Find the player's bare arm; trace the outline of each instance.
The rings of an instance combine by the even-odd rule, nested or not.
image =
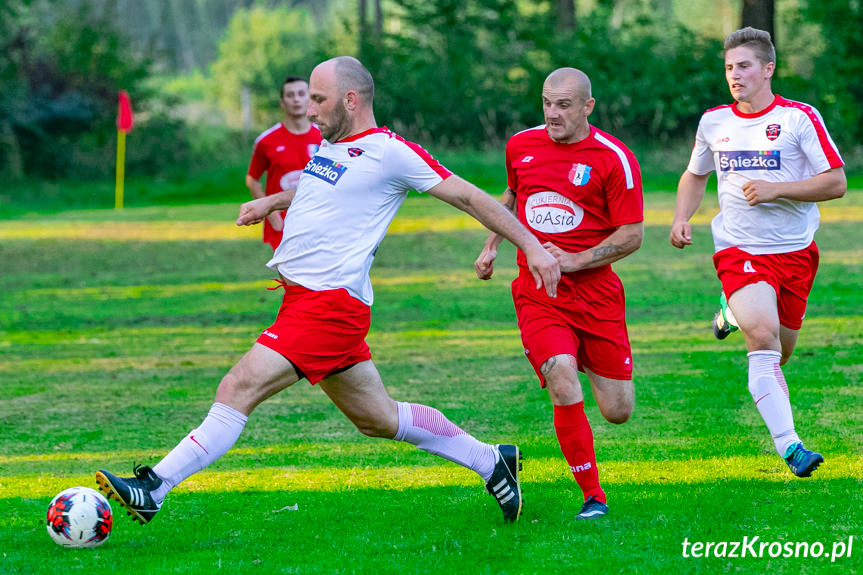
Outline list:
[[[561,270],[565,273],[594,268],[610,264],[627,256],[639,249],[643,238],[643,221],[619,226],[615,231],[596,246],[584,251],[575,253],[567,252],[550,242],[542,245],[557,259],[561,266]]]
[[[475,262],[475,268],[478,278],[484,280],[489,280],[493,275],[494,270],[493,266],[497,255],[497,249],[504,238],[495,232],[491,232],[480,254]],[[508,209],[511,213],[516,214],[516,195],[508,186],[504,191],[501,198],[501,204]]]
[[[490,230],[500,235],[517,246],[525,253],[530,271],[537,283],[537,290],[543,286],[550,297],[556,297],[557,287],[561,272],[557,260],[542,247],[534,235],[523,226],[506,207],[479,188],[457,176],[453,175],[428,190],[429,194],[469,214]]]
[[[773,201],[781,198],[799,201],[812,202],[826,201],[843,197],[847,190],[847,182],[843,167],[828,170],[810,178],[803,180],[791,182],[769,182],[761,180],[750,180],[742,186],[744,196],[750,205],[754,206],[759,204]]]
[[[699,175],[693,173],[686,169],[679,180],[675,211],[670,234],[670,241],[673,246],[682,249],[688,245],[692,245],[691,228],[689,221],[700,205],[705,193],[709,174]]]
[[[291,188],[269,196],[264,196],[245,203],[241,205],[237,221],[237,225],[253,225],[261,222],[270,214],[277,211],[289,209],[295,194],[297,188]]]
[[[246,184],[253,198],[258,199],[265,197],[265,192],[261,180],[253,178],[252,176],[247,174],[246,177]],[[279,231],[283,230],[283,222],[280,216],[276,213],[272,213],[267,216],[274,230]]]

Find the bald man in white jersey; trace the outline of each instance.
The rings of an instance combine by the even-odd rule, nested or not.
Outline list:
[[[770,86],[775,67],[775,51],[768,32],[747,27],[733,33],[724,41],[726,78],[734,103],[709,110],[701,117],[689,166],[680,179],[670,241],[678,249],[692,244],[690,219],[701,203],[710,172],[717,171],[720,211],[711,224],[715,247],[714,262],[722,287],[722,311],[714,318],[714,331],[721,340],[732,330],[731,317],[745,337],[749,364],[748,387],[757,408],[771,433],[775,448],[795,475],[808,478],[824,460],[820,454],[805,448],[795,430],[788,388],[781,367],[793,353],[818,264],[818,250],[813,238],[820,219],[816,202],[840,198],[846,193],[846,180],[841,157],[816,108],[774,95]]]
[[[277,319],[220,382],[208,417],[155,466],[137,466],[134,477],[118,477],[102,469],[95,476],[101,490],[124,506],[141,525],[153,519],[170,489],[224,455],[235,444],[251,412],[263,401],[304,378],[320,387],[362,434],[406,442],[477,472],[500,506],[506,521],[518,520],[523,503],[518,476],[520,453],[516,445],[491,445],[476,440],[431,406],[393,401],[384,387],[365,341],[373,296],[369,273],[374,254],[396,212],[410,189],[425,192],[463,210],[525,251],[535,285],[553,297],[561,274],[558,262],[504,207],[484,192],[446,170],[423,149],[376,125],[373,109],[374,84],[370,73],[354,58],[340,56],[317,65],[310,78],[308,116],[320,129],[325,141],[301,174],[297,188],[248,202],[241,207],[238,226],[260,222],[274,211],[288,208],[282,241],[267,266],[278,270],[285,293]]]

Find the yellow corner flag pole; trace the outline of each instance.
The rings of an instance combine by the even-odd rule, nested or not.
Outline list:
[[[119,129],[118,132],[116,166],[115,201],[115,209],[122,209],[124,201],[124,175],[125,153],[125,147],[126,133]]]
[[[119,100],[117,122],[118,135],[117,146],[116,169],[115,198],[115,209],[122,209],[124,200],[124,183],[125,149],[126,135],[132,128],[134,124],[134,120],[129,95],[124,89],[119,92]]]

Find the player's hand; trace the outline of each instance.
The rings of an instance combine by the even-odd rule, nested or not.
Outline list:
[[[565,251],[551,242],[547,242],[542,245],[557,261],[559,263],[561,271],[565,273],[576,271],[579,269],[573,262],[572,254]]]
[[[263,197],[245,203],[240,206],[239,214],[236,223],[239,226],[256,224],[262,222],[269,213],[267,205],[267,197]]]
[[[269,214],[266,218],[270,223],[274,231],[279,232],[283,230],[284,224],[284,220],[279,212],[274,212]]]
[[[529,254],[526,250],[525,255],[527,259],[528,266],[536,282],[536,288],[540,289],[544,286],[547,294],[551,297],[556,297],[557,293],[557,286],[561,277],[561,267],[557,259],[543,246],[542,248],[532,249]]]
[[[691,228],[689,222],[683,221],[673,222],[670,233],[670,242],[675,247],[681,249],[688,245],[692,245]]]
[[[779,198],[780,194],[780,188],[774,183],[761,180],[749,180],[742,187],[743,194],[749,205],[754,206],[762,203],[771,202]]]
[[[486,246],[481,252],[474,265],[477,277],[482,280],[489,280],[493,276],[494,268],[494,264],[497,254],[497,249]]]

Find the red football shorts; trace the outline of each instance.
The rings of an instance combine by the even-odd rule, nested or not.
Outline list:
[[[281,242],[283,233],[282,229],[277,231],[273,228],[268,219],[265,218],[263,224],[263,243],[269,244],[274,251],[279,245]],[[284,221],[286,211],[280,212],[282,220]]]
[[[525,353],[544,387],[546,382],[540,370],[541,365],[550,357],[561,354],[568,354],[576,358],[579,371],[584,371],[585,367],[603,377],[620,380],[630,380],[632,376],[632,364],[631,351],[625,319],[625,298],[622,283],[614,272],[608,268],[592,273],[580,273],[576,279],[564,274],[558,286],[557,298],[549,298],[544,288],[536,289],[535,281],[529,272],[523,270],[512,284],[512,293]]]
[[[724,292],[727,298],[740,288],[763,281],[771,285],[776,293],[780,324],[788,329],[797,330],[801,328],[809,294],[812,287],[819,263],[819,254],[817,246],[814,242],[806,248],[798,251],[780,254],[752,255],[734,247],[724,249],[714,254],[713,259]]]
[[[311,384],[315,384],[334,372],[371,358],[370,350],[365,341],[370,325],[370,308],[343,289],[313,291],[298,285],[287,285],[285,291],[282,304],[274,324],[264,331],[257,342],[283,355],[301,371]]]

